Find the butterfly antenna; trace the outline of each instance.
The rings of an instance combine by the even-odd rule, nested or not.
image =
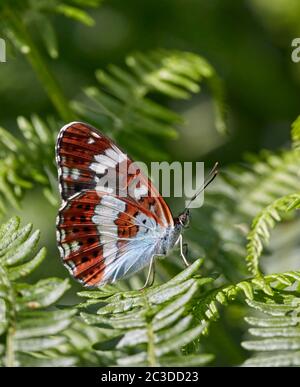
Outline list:
[[[191,204],[198,196],[201,193],[211,184],[218,174],[219,172],[219,164],[217,161],[214,166],[208,175],[204,182],[203,186],[193,196],[185,209],[186,212],[189,208]]]

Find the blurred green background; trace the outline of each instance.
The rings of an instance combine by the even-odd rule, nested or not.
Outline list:
[[[206,91],[185,102],[166,102],[174,109],[182,114],[186,124],[179,127],[180,139],[168,142],[168,148],[174,160],[193,160],[204,161],[210,166],[218,159],[223,167],[232,163],[241,163],[246,152],[259,152],[262,148],[277,149],[289,145],[290,124],[299,113],[300,65],[291,61],[291,41],[300,35],[300,2],[296,0],[249,0],[245,1],[227,0],[126,0],[107,0],[97,9],[93,9],[88,12],[95,20],[95,26],[87,27],[58,15],[49,15],[57,33],[60,54],[57,59],[47,58],[47,62],[69,99],[80,98],[82,88],[95,83],[95,70],[106,66],[111,63],[123,65],[126,54],[137,51],[145,52],[158,48],[180,49],[200,54],[212,64],[224,83],[228,116],[229,136],[222,136],[215,131],[210,92]],[[7,63],[0,64],[0,125],[16,133],[16,116],[23,115],[27,117],[34,111],[42,117],[55,113],[53,107],[31,68],[23,56],[17,53],[13,56],[8,55]],[[67,276],[59,261],[55,241],[55,217],[58,209],[50,205],[37,190],[28,193],[19,213],[23,220],[33,222],[35,227],[42,230],[42,241],[48,248],[48,257],[35,276],[52,275]],[[34,37],[38,45],[41,38],[37,33]],[[7,217],[17,212],[9,209]],[[178,204],[171,203],[172,208],[178,208]]]

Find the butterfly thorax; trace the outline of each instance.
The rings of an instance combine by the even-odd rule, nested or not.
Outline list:
[[[174,220],[174,225],[171,227],[167,228],[166,232],[162,239],[160,250],[160,254],[167,255],[170,250],[175,246],[178,241],[179,238],[183,231],[188,225],[189,221],[189,215],[190,217],[189,210],[185,211],[176,218]]]

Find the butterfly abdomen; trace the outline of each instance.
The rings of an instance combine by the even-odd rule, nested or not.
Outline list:
[[[159,254],[163,255],[167,255],[173,248],[175,246],[182,231],[182,229],[179,224],[174,226],[171,226],[167,228],[165,233],[161,238],[159,250]]]

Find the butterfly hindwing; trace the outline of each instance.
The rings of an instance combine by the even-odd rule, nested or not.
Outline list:
[[[118,198],[110,194],[90,190],[76,194],[66,202],[59,212],[57,225],[58,233],[58,242],[63,262],[75,278],[87,286],[101,285],[108,282],[113,282],[134,272],[149,264],[152,255],[159,250],[160,236],[164,232],[164,228],[158,224],[155,214],[145,211],[143,207],[137,206],[135,202],[127,198]]]

